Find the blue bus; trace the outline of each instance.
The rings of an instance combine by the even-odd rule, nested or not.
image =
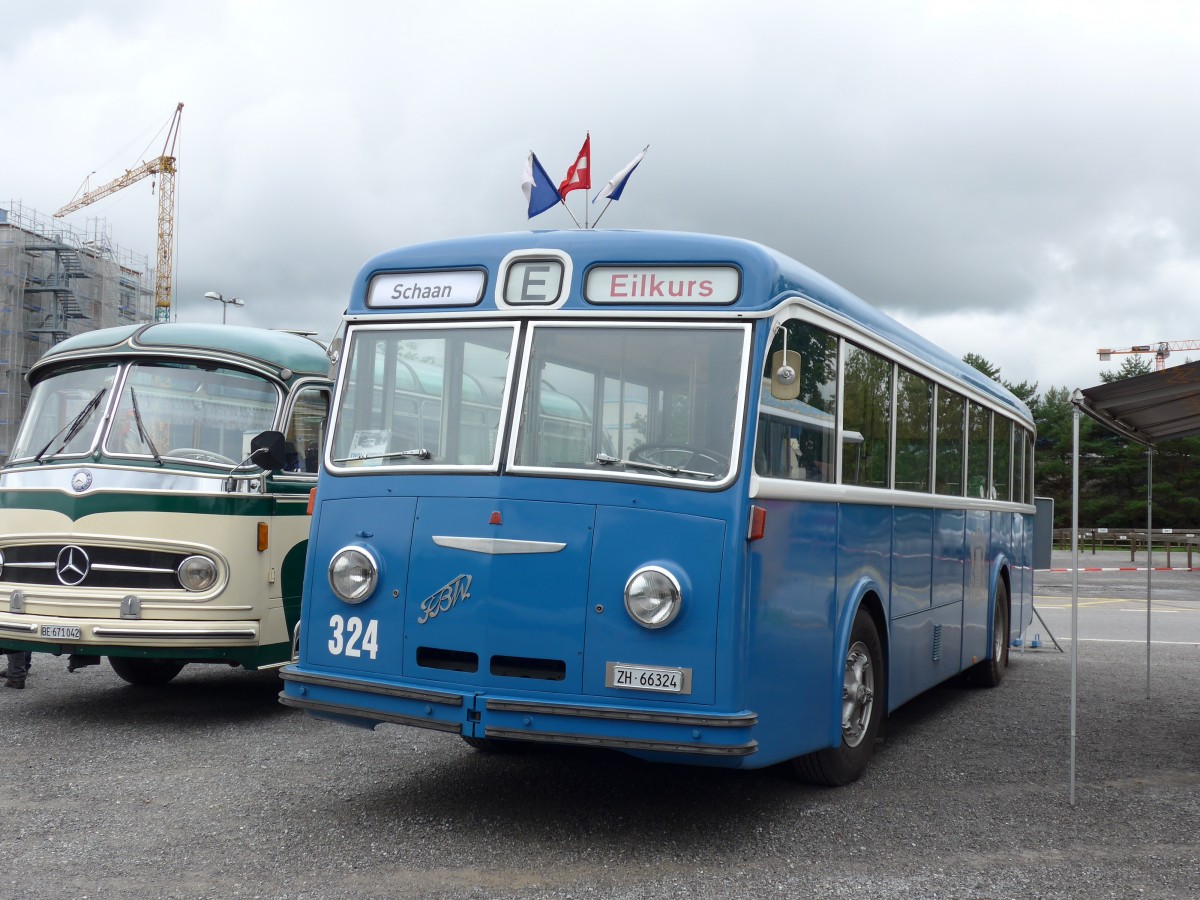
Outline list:
[[[1004,676],[1010,643],[1032,620],[1033,423],[1028,409],[1007,390],[810,269],[768,248],[744,240],[695,234],[582,230],[498,235],[423,244],[381,254],[361,269],[351,297],[313,514],[301,620],[280,700],[320,717],[368,727],[394,722],[453,733],[484,752],[535,742],[612,748],[652,760],[749,768],[789,761],[798,776],[818,784],[843,785],[864,772],[885,713],[954,675],[994,687]]]

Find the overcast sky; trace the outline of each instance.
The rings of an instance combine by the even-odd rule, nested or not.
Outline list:
[[[162,152],[161,129],[184,102],[178,157],[174,312],[181,321],[220,321],[220,305],[203,299],[206,290],[245,299],[230,322],[333,332],[357,269],[381,250],[423,240],[479,233],[574,226],[561,207],[528,221],[519,179],[529,149],[560,180],[590,129],[594,184],[601,185],[648,143],[651,151],[600,227],[693,230],[746,237],[773,246],[820,271],[960,356],[973,351],[995,363],[1006,380],[1079,388],[1099,382],[1098,347],[1200,339],[1200,5],[1193,2],[979,2],[654,2],[223,2],[6,4],[0,36],[0,207],[11,198],[47,217],[73,197],[90,171],[92,188]],[[117,244],[154,258],[157,209],[149,178],[69,217],[81,231],[99,217]]]

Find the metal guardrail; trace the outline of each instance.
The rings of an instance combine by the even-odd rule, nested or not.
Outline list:
[[[1148,544],[1152,552],[1166,552],[1166,566],[1171,566],[1171,556],[1173,548],[1177,552],[1186,552],[1188,568],[1193,566],[1193,551],[1200,551],[1200,528],[1188,529],[1165,528],[1151,530],[1148,535],[1146,529],[1097,528],[1079,528],[1078,539],[1081,550],[1088,548],[1093,555],[1100,549],[1129,549],[1131,562],[1135,560],[1138,550],[1145,550]],[[1053,536],[1054,546],[1058,548],[1070,548],[1072,529],[1054,529]]]

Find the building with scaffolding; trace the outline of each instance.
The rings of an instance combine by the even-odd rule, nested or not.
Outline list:
[[[71,335],[115,325],[147,323],[154,320],[154,272],[147,257],[122,250],[110,240],[104,220],[90,219],[91,231],[81,232],[60,221],[44,217],[15,200],[0,206],[0,416],[0,462],[6,460],[30,394],[26,374],[33,363],[48,349]]]

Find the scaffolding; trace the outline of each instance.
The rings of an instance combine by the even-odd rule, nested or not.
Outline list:
[[[0,462],[6,461],[30,392],[26,376],[31,365],[48,349],[69,336],[100,328],[154,321],[154,272],[147,257],[128,252],[113,243],[104,219],[88,219],[85,232],[30,210],[19,201],[10,201],[6,206],[0,205],[0,374]]]

